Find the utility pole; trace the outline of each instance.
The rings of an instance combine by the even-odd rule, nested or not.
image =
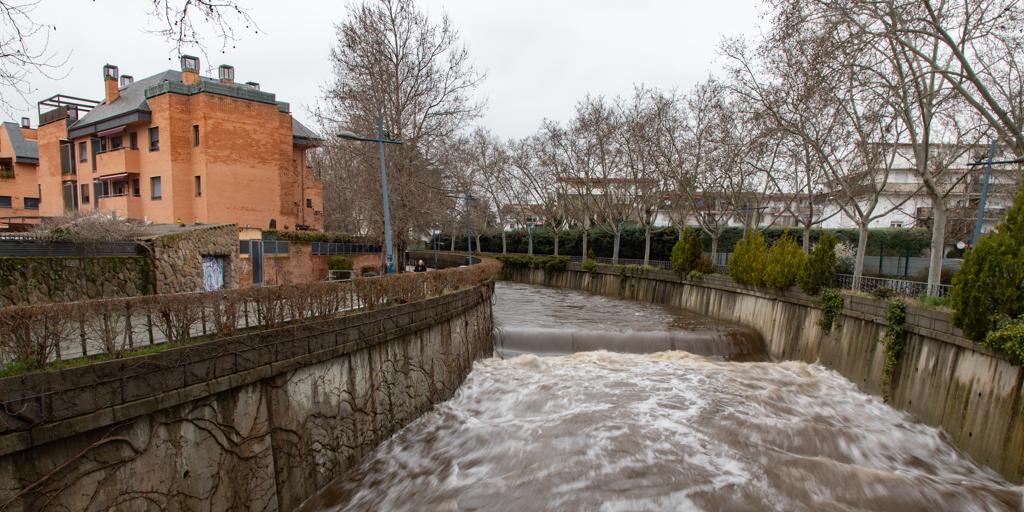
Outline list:
[[[994,155],[997,139],[993,138],[990,145],[983,179],[982,188],[979,200],[978,212],[975,226],[972,238],[972,247],[976,245],[981,235],[983,221],[992,169]]]

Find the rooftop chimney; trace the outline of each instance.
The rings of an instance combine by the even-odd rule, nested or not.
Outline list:
[[[31,128],[30,122],[30,118],[28,117],[22,117],[21,120],[21,127],[24,128]]]
[[[129,75],[122,75],[120,78],[120,88],[125,88],[131,85],[134,81],[133,76]]]
[[[260,85],[259,83],[250,81],[251,82],[246,82],[246,85],[258,91],[260,90]]]
[[[219,79],[222,84],[230,85],[234,83],[234,78],[235,74],[234,67],[226,64],[219,65]]]
[[[103,72],[105,88],[105,102],[109,104],[118,98],[119,94],[118,85],[118,67],[110,64],[108,64],[103,67]]]
[[[181,67],[181,72],[182,82],[187,85],[195,84],[199,82],[199,67],[200,63],[198,57],[187,55],[182,55],[180,59]]]

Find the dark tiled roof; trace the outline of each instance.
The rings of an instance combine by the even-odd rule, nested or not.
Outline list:
[[[275,101],[273,94],[253,89],[247,85],[237,84],[233,86],[220,84],[218,80],[207,77],[201,77],[203,87],[185,86],[181,83],[181,71],[168,70],[136,81],[130,85],[119,90],[119,97],[110,103],[103,102],[73,124],[69,129],[73,136],[77,136],[83,132],[90,133],[96,129],[105,129],[112,126],[101,126],[105,122],[124,117],[126,122],[134,122],[142,116],[148,116],[151,112],[147,99],[147,89],[153,95],[165,92],[175,92],[187,94],[203,91],[226,94],[246,99],[276,104],[279,110],[286,113],[290,110],[287,103]],[[295,143],[311,144],[322,139],[314,132],[292,118],[293,139]],[[136,117],[129,119],[132,114]]]
[[[115,118],[120,116],[137,112],[151,112],[146,100],[145,89],[157,85],[165,81],[181,81],[181,72],[169,70],[137,81],[119,91],[119,97],[110,103],[103,102],[73,124],[69,129],[73,130],[97,124],[103,121]]]
[[[26,139],[22,134],[21,128],[19,124],[12,122],[4,122],[3,125],[7,132],[13,148],[16,162],[38,164],[38,145],[36,140]]]
[[[306,127],[293,117],[292,118],[292,129],[293,141],[296,143],[306,143],[310,144],[322,141],[322,138],[315,132]]]

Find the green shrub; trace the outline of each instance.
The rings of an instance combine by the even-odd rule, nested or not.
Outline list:
[[[888,303],[886,314],[888,329],[882,339],[885,349],[886,358],[883,370],[882,392],[884,401],[888,402],[893,377],[903,351],[907,335],[905,328],[906,314],[906,305],[901,299],[894,299]]]
[[[352,243],[357,242],[356,238],[349,234],[333,232],[307,231],[293,231],[265,230],[262,234],[262,239],[272,239],[285,240],[299,242],[321,242],[344,243]]]
[[[1022,188],[1004,222],[998,225],[995,232],[983,236],[974,248],[967,252],[960,270],[952,278],[951,304],[954,324],[962,329],[968,338],[980,342],[1005,318],[1016,318],[1024,314],[1024,188]]]
[[[687,228],[683,232],[681,237],[673,246],[670,259],[672,271],[679,277],[684,277],[694,270],[699,270],[701,264],[703,243],[700,237],[695,230]]]
[[[1017,365],[1024,363],[1024,315],[1014,320],[1004,319],[999,323],[996,329],[988,332],[983,344],[991,348],[1004,351],[1010,358],[1013,363]]]
[[[705,274],[698,270],[692,270],[687,274],[686,279],[691,280],[697,280],[702,279]]]
[[[950,303],[950,299],[947,295],[946,297],[931,296],[923,294],[915,298],[915,300],[923,305],[934,307],[949,307]]]
[[[544,256],[544,262],[543,266],[544,270],[549,272],[554,271],[565,271],[571,259],[565,256]]]
[[[889,299],[895,295],[895,291],[890,288],[883,286],[871,290],[870,294],[876,298],[881,299]]]
[[[791,287],[796,283],[797,277],[806,264],[807,258],[800,245],[787,233],[774,242],[768,251],[763,279],[764,283],[771,288],[784,289]]]
[[[764,277],[768,250],[765,244],[763,234],[756,230],[751,232],[737,243],[734,251],[729,261],[729,273],[733,280],[741,284],[760,285],[764,284]]]
[[[806,293],[810,295],[817,295],[825,288],[834,286],[835,277],[836,255],[835,249],[836,240],[831,234],[825,233],[821,237],[811,253],[797,279],[798,286]]]
[[[330,256],[328,259],[328,268],[331,270],[352,270],[353,266],[353,258],[349,256]]]
[[[589,259],[585,260],[581,266],[582,270],[591,273],[595,273],[598,267],[597,262],[593,259]]]
[[[365,265],[360,268],[360,275],[364,276],[371,275],[377,275],[378,271],[378,267],[374,265]]]
[[[841,326],[840,316],[844,305],[844,300],[840,291],[834,288],[827,288],[822,290],[819,304],[822,308],[822,316],[818,323],[825,334],[829,334],[833,328]]]

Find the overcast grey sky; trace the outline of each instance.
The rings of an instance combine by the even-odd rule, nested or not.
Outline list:
[[[458,28],[476,65],[488,75],[478,94],[489,104],[481,123],[502,137],[519,137],[533,133],[544,117],[563,121],[570,116],[575,102],[586,94],[629,95],[634,84],[642,83],[663,88],[686,88],[719,68],[715,47],[723,35],[756,34],[758,18],[757,0],[676,1],[540,0],[496,1],[474,0],[424,0],[420,3],[435,17],[445,10]],[[147,17],[148,0],[42,0],[34,14],[39,22],[58,26],[51,36],[50,49],[61,55],[70,55],[64,78],[56,80],[33,76],[31,107],[16,115],[30,115],[36,125],[35,102],[56,93],[102,99],[102,66],[109,62],[137,79],[179,66],[169,44],[145,30],[156,26]],[[330,72],[328,53],[335,40],[334,24],[344,19],[346,1],[249,0],[250,12],[261,30],[259,34],[242,32],[240,40],[222,54],[218,42],[211,39],[207,49],[210,59],[203,67],[225,63],[236,66],[236,81],[259,81],[264,90],[276,93],[278,100],[291,103],[293,114],[306,123]]]

